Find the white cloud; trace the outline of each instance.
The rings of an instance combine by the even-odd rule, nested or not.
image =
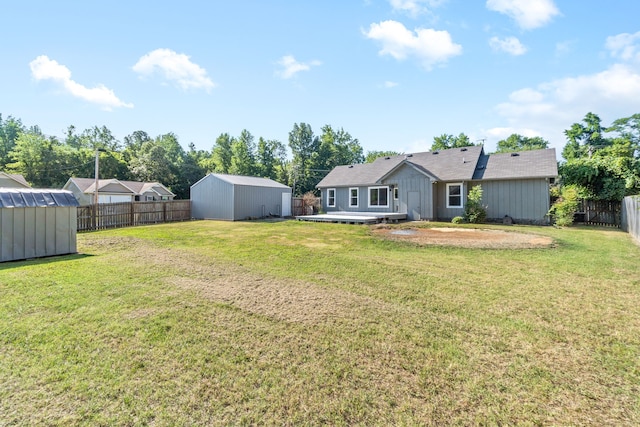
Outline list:
[[[527,52],[527,48],[515,37],[507,37],[503,39],[496,37],[492,37],[489,41],[491,48],[495,51],[499,51],[508,53],[512,55],[517,56],[522,55]]]
[[[289,79],[295,76],[298,72],[305,71],[309,71],[312,66],[317,66],[321,65],[321,61],[314,60],[309,63],[303,63],[299,62],[291,55],[284,55],[277,63],[283,68],[275,73],[283,79]]]
[[[409,30],[402,24],[396,21],[389,20],[378,23],[374,23],[370,25],[369,31],[363,32],[367,38],[378,41],[382,44],[382,48],[379,52],[380,55],[389,55],[398,60],[403,60],[409,57],[416,57],[426,69],[430,70],[435,64],[444,63],[450,58],[462,53],[462,45],[454,44],[448,31],[441,31],[419,28],[414,32]]]
[[[431,11],[431,9],[435,8],[446,2],[446,0],[389,0],[389,2],[395,11],[405,12],[414,17]]]
[[[555,53],[557,57],[561,57],[571,52],[572,49],[575,42],[576,41],[570,40],[566,40],[568,41],[564,41],[556,43],[556,46]]]
[[[558,9],[552,0],[487,0],[486,7],[491,10],[504,14],[514,19],[521,28],[527,30],[534,29],[545,25],[550,22],[553,17],[560,14]]]
[[[399,85],[397,82],[389,81],[385,81],[384,83],[384,87],[387,88],[393,88]]]
[[[563,131],[570,127],[572,123],[578,122],[590,111],[601,115],[604,123],[635,113],[640,109],[640,72],[627,64],[615,64],[607,69],[598,73],[565,78],[542,83],[535,88],[524,88],[511,93],[508,100],[496,106],[495,110],[507,123],[509,127],[519,129],[534,129],[536,133],[549,140],[553,146],[560,150],[566,143]]]
[[[72,80],[71,75],[71,71],[65,66],[49,58],[45,55],[40,55],[29,64],[33,78],[37,80],[51,80],[61,85],[67,92],[73,96],[98,105],[107,110],[117,107],[133,108],[133,104],[124,102],[119,99],[112,90],[100,84],[93,88],[88,88]]]
[[[133,67],[134,71],[143,76],[148,76],[158,73],[162,74],[165,79],[173,82],[179,87],[184,90],[193,89],[203,89],[208,92],[216,86],[213,81],[209,78],[205,69],[196,64],[191,61],[190,57],[184,54],[179,54],[172,50],[160,48],[143,55]]]
[[[635,34],[624,33],[614,36],[608,37],[605,46],[611,53],[612,57],[621,59],[627,61],[640,60],[640,32],[636,32]]]

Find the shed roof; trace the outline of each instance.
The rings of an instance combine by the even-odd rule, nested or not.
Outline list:
[[[19,189],[2,188],[0,191],[0,208],[13,208],[36,207],[51,207],[78,206],[79,204],[74,195],[69,191],[64,190],[42,189],[33,189],[29,188]]]
[[[290,189],[290,187],[267,178],[264,178],[248,176],[233,175],[212,173],[208,175],[234,185],[261,187],[275,188]]]
[[[111,184],[117,184],[121,186],[130,194],[139,195],[151,191],[163,195],[175,196],[176,195],[159,182],[151,182],[129,181],[114,179],[98,179],[98,193],[103,192],[105,187]],[[73,177],[68,180],[73,183],[84,193],[95,193],[95,178],[81,178]]]

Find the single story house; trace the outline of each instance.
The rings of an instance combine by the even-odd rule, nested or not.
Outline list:
[[[210,173],[190,187],[190,197],[192,205],[192,217],[197,219],[244,220],[254,218],[263,218],[269,216],[279,216],[283,217],[291,215],[292,188],[270,179],[255,177]]]
[[[29,184],[21,174],[11,174],[3,172],[0,172],[0,188],[32,188]]]
[[[548,213],[550,206],[550,186],[557,177],[558,173],[555,149],[548,149],[486,155],[482,145],[436,151],[381,157],[372,163],[338,166],[316,185],[322,194],[322,207],[325,212],[340,211],[349,212],[406,213],[409,220],[437,220],[448,221],[457,216],[462,216],[469,191],[474,185],[481,185],[483,190],[483,204],[487,210],[487,220],[502,220],[506,215],[521,223],[544,224],[549,223]]]
[[[115,179],[100,179],[98,182],[98,203],[111,203],[145,201],[164,201],[173,200],[175,196],[170,190],[160,183],[155,182],[122,181]],[[64,184],[63,189],[71,191],[82,206],[93,204],[95,191],[95,179],[87,178],[76,178],[72,177]]]

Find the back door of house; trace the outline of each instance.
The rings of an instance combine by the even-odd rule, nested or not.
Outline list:
[[[421,202],[420,193],[413,191],[408,192],[407,205],[407,213],[408,219],[413,220],[421,220],[421,207],[420,209]]]

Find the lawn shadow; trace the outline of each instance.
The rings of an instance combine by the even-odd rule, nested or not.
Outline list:
[[[0,271],[27,266],[31,266],[35,265],[55,263],[63,263],[67,261],[72,261],[94,256],[93,254],[74,253],[76,254],[59,255],[36,258],[32,258],[24,260],[20,260],[1,262],[0,265]]]

